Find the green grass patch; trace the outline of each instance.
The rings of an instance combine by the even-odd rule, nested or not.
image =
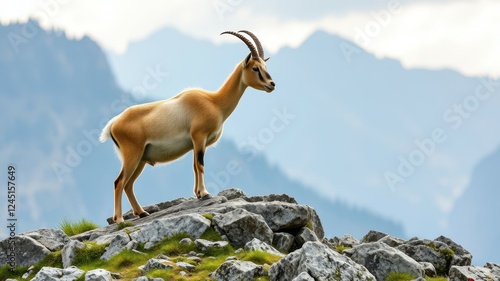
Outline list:
[[[257,264],[267,264],[271,265],[277,262],[281,259],[281,257],[262,251],[244,251],[236,255],[240,260],[249,261],[253,262]]]
[[[341,254],[343,253],[343,251],[351,249],[352,248],[347,246],[341,245],[336,245],[335,247],[335,251]]]
[[[73,265],[78,267],[83,266],[91,266],[95,264],[96,268],[104,263],[99,259],[104,253],[107,245],[99,245],[94,242],[85,242],[85,247],[81,249],[76,249],[75,253],[75,257],[72,263]]]
[[[21,278],[22,275],[27,271],[28,267],[19,267],[12,269],[11,268],[8,264],[7,264],[0,268],[0,280],[3,281],[10,278],[14,279],[17,278]]]
[[[123,223],[119,223],[117,226],[117,230],[121,230],[128,227],[134,226],[135,225],[131,222],[121,222]]]
[[[210,227],[199,237],[202,239],[203,239],[211,241],[222,241],[222,238],[220,234],[212,228]]]
[[[201,215],[206,218],[212,222],[213,221],[213,217],[214,215],[210,213],[206,213],[206,214]]]
[[[390,273],[385,280],[386,281],[410,281],[415,279],[417,278],[408,273],[400,273],[392,272],[394,273]]]
[[[82,218],[82,219],[76,222],[72,222],[68,220],[64,219],[62,221],[60,224],[60,228],[66,235],[71,236],[79,234],[87,231],[92,230],[99,228],[100,227],[96,224],[86,219]]]
[[[428,281],[447,281],[450,280],[446,277],[427,277],[426,275],[425,280]]]

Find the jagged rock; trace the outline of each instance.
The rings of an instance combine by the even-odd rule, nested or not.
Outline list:
[[[271,202],[276,201],[290,203],[297,204],[297,201],[292,197],[286,194],[269,194],[271,195],[257,196],[243,197],[244,200],[248,202]]]
[[[188,199],[184,198],[180,197],[182,198],[179,198],[172,200],[156,204],[160,209],[160,210],[164,210],[170,208],[170,207],[178,205],[184,202],[188,201]]]
[[[307,272],[301,272],[298,276],[293,279],[292,281],[315,281],[315,279],[310,276]]]
[[[268,244],[259,240],[260,239],[254,238],[249,242],[245,244],[244,249],[244,250],[249,251],[262,251],[275,255],[280,256],[284,256],[284,255],[274,248]]]
[[[449,248],[453,250],[454,254],[452,259],[451,261],[451,265],[463,266],[467,266],[471,265],[472,259],[472,254],[460,245],[453,241],[451,239],[444,236],[440,236],[433,241],[437,241],[445,243]]]
[[[223,196],[227,198],[227,200],[231,200],[240,198],[245,197],[246,197],[246,195],[243,190],[236,188],[228,188],[230,189],[225,189],[221,191],[216,195],[219,196]]]
[[[160,207],[154,204],[155,205],[144,206],[143,209],[150,214],[156,213],[157,212],[161,210]],[[124,220],[129,220],[137,217],[133,214],[133,210],[126,211],[123,215]],[[106,220],[110,225],[115,223],[112,217],[108,217]]]
[[[235,256],[230,256],[226,258],[226,261],[230,261],[237,260],[239,259]]]
[[[428,262],[432,264],[436,270],[437,275],[445,275],[448,273],[451,262],[453,256],[453,252],[445,243],[438,241],[433,241],[425,239],[411,239],[411,240],[402,245],[398,246],[397,249],[403,252],[407,255],[413,259],[418,262]]]
[[[261,215],[269,227],[275,232],[286,232],[292,230],[296,230],[306,226],[310,222],[311,222],[314,215],[311,213],[311,209],[307,206],[300,205],[289,203],[273,201],[275,202],[260,202],[240,204],[240,207],[252,213]],[[322,227],[318,230],[319,234],[324,233]]]
[[[498,276],[500,276],[500,266],[499,264],[491,263],[488,262],[484,267],[490,269],[493,275]]]
[[[218,281],[230,281],[234,280],[245,281],[250,281],[255,279],[264,275],[265,273],[263,266],[254,264],[254,263],[246,261],[233,260],[231,261],[227,261],[220,265],[217,269],[210,277]]]
[[[61,230],[56,230],[44,228],[41,229],[30,231],[23,233],[24,236],[30,237],[37,241],[45,247],[50,251],[56,251],[61,250],[64,246],[66,244],[70,241],[69,237]]]
[[[289,254],[276,263],[271,266],[269,270],[269,275],[271,280],[284,281],[292,280],[297,277],[303,272],[306,272],[315,280],[365,281],[374,281],[375,278],[364,266],[357,264],[347,257],[336,252],[319,242],[306,242],[301,248]]]
[[[284,232],[276,232],[278,233],[274,233],[273,238],[272,245],[278,250],[283,253],[288,253],[294,242],[295,237],[292,235],[288,233]]]
[[[386,244],[392,247],[397,247],[405,243],[406,242],[402,239],[398,238],[388,235],[384,237],[378,240],[378,241]]]
[[[490,281],[495,281],[500,280],[500,276],[497,271],[493,271],[489,268],[473,266],[452,266],[449,272],[449,281],[468,281],[471,279],[477,281],[481,280]]]
[[[193,271],[195,270],[195,266],[185,262],[177,262],[176,265],[181,268],[185,269],[189,271]]]
[[[29,275],[30,276],[33,273],[34,267],[33,265],[29,267],[26,272],[22,275],[22,279],[27,279]]]
[[[63,268],[67,268],[71,266],[72,266],[73,259],[75,258],[76,254],[76,249],[81,249],[85,247],[85,244],[77,240],[72,240],[66,244],[63,248],[61,254],[62,258]]]
[[[115,236],[108,246],[107,245],[106,250],[104,253],[100,258],[102,260],[108,261],[110,258],[116,255],[126,248],[131,241],[128,235],[124,234],[120,234]],[[132,245],[128,247],[132,248],[134,246]]]
[[[295,238],[295,243],[296,243],[298,248],[299,248],[305,243],[310,241],[315,242],[315,241],[319,242],[320,240],[313,231],[306,227],[302,227],[296,235]]]
[[[193,243],[192,239],[188,238],[184,238],[178,243],[188,245],[192,243]]]
[[[321,240],[324,238],[325,233],[322,225],[321,220],[315,209],[311,207],[306,205],[305,208],[308,210],[309,214],[309,221],[310,225],[318,238]]]
[[[175,263],[172,262],[168,260],[152,258],[148,260],[148,262],[144,265],[139,268],[145,273],[155,269],[169,269],[174,268]]]
[[[112,276],[110,272],[106,270],[102,269],[97,269],[89,271],[88,271],[85,276],[85,281],[110,281],[112,280]]]
[[[424,269],[425,275],[429,277],[435,277],[437,275],[436,270],[433,264],[428,262],[419,262],[422,266]]]
[[[204,217],[198,214],[185,214],[183,215],[170,216],[155,220],[150,223],[143,226],[137,226],[140,230],[130,233],[130,237],[135,240],[142,243],[150,242],[153,244],[160,242],[165,237],[178,233],[187,232],[191,237],[198,238],[210,227],[211,222]]]
[[[359,264],[363,265],[379,280],[385,280],[390,273],[395,272],[405,272],[417,277],[422,277],[424,273],[423,267],[417,262],[398,249],[393,248],[382,242],[373,242],[361,244],[349,250],[345,250],[343,253]]]
[[[333,240],[335,243],[335,245],[338,245],[351,248],[360,244],[360,243],[357,239],[350,235],[347,234],[339,238],[338,237],[334,237]]]
[[[371,229],[368,233],[361,238],[360,243],[365,243],[376,242],[383,238],[384,237],[388,235],[386,234],[378,231],[372,230]]]
[[[220,241],[214,242],[203,239],[197,239],[195,240],[195,244],[199,250],[205,250],[211,248],[223,248],[228,246],[228,242],[226,241]]]
[[[191,256],[186,258],[189,260],[194,261],[198,264],[202,262],[202,259],[199,257],[195,256]]]
[[[254,238],[256,238],[267,243],[271,243],[273,235],[272,231],[261,216],[242,209],[236,209],[236,210],[223,214],[217,214],[213,217],[213,221],[217,228],[222,233],[227,236],[233,245],[239,247],[243,246],[248,242]]]
[[[17,266],[27,266],[35,264],[42,260],[51,252],[39,242],[29,236],[25,236],[21,234],[13,237],[14,238],[8,238],[0,242],[0,267],[2,267],[10,262],[11,262]],[[15,244],[14,251],[11,250],[13,246],[11,246]],[[15,257],[15,261],[13,260]]]
[[[31,281],[69,281],[76,280],[84,274],[84,271],[73,266],[68,268],[64,269],[49,267],[43,267],[35,276]]]

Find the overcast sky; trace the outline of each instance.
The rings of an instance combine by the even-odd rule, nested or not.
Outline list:
[[[378,56],[399,59],[405,67],[452,68],[468,75],[480,75],[500,77],[500,0],[492,0],[428,1],[422,0],[369,0],[349,1],[341,0],[307,1],[221,0],[144,1],[114,0],[101,1],[93,0],[24,0],[12,1],[0,0],[0,22],[4,24],[14,21],[24,21],[31,16],[39,19],[44,28],[56,27],[64,29],[70,36],[78,37],[88,35],[106,49],[119,53],[125,52],[129,42],[143,39],[152,33],[166,27],[173,27],[189,35],[218,43],[232,38],[218,36],[221,31],[247,29],[259,35],[268,51],[274,53],[284,46],[299,46],[313,31],[322,30],[345,37]]]

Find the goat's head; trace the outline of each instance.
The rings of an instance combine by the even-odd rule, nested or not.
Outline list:
[[[246,57],[243,63],[243,68],[242,81],[247,85],[258,90],[262,90],[268,93],[272,92],[275,88],[275,84],[271,76],[267,71],[266,62],[269,58],[264,58],[264,53],[263,48],[258,38],[254,34],[246,30],[242,30],[238,32],[227,31],[220,34],[230,34],[235,36],[242,40],[246,44],[250,50],[250,54]],[[239,33],[244,33],[248,35],[252,38],[255,43],[255,47],[245,36]]]

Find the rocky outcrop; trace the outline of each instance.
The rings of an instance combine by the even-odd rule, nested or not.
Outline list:
[[[485,267],[469,266],[452,266],[449,273],[449,281],[465,281],[476,280],[495,281],[500,280],[500,265],[493,264],[488,262]]]
[[[242,247],[248,242],[255,238],[270,244],[272,242],[273,232],[261,215],[249,212],[244,209],[239,208],[224,214],[216,214],[213,218],[214,225],[219,232],[223,234],[237,247]]]
[[[61,281],[59,280],[69,281],[76,280],[84,274],[84,271],[75,267],[71,267],[64,269],[49,267],[43,267],[35,276],[31,281]]]
[[[264,268],[251,262],[245,261],[234,260],[230,260],[225,262],[217,268],[217,270],[210,277],[218,281],[230,281],[234,280],[249,281],[253,280],[264,275]]]
[[[346,281],[350,280],[359,281],[374,281],[375,277],[363,266],[354,262],[349,258],[336,252],[319,242],[306,242],[301,249],[291,253],[270,267],[269,274],[271,280],[284,281],[292,280],[305,272],[315,280],[337,280]],[[307,278],[303,274],[301,278]]]
[[[132,226],[120,229],[114,224],[74,236],[69,238],[60,230],[42,229],[28,232],[0,241],[0,267],[9,262],[9,243],[15,243],[17,266],[28,266],[36,264],[52,252],[60,250],[64,269],[46,267],[38,272],[32,272],[41,266],[32,266],[24,272],[26,277],[38,274],[33,280],[57,280],[50,278],[62,277],[65,281],[82,277],[84,272],[72,266],[75,256],[95,245],[106,245],[99,247],[102,261],[106,261],[126,249],[144,255],[136,249],[147,252],[163,240],[183,232],[191,237],[180,240],[180,247],[196,247],[200,254],[192,251],[179,261],[160,254],[156,258],[148,257],[148,262],[140,266],[144,275],[150,270],[170,268],[186,278],[196,273],[196,265],[202,264],[208,252],[226,252],[238,248],[234,256],[228,258],[211,276],[217,280],[252,280],[266,274],[263,266],[251,262],[238,260],[239,252],[262,251],[274,255],[273,260],[282,258],[270,266],[268,272],[270,280],[384,280],[392,272],[406,272],[421,280],[422,276],[447,275],[452,280],[483,280],[496,279],[500,274],[500,266],[490,263],[483,267],[471,266],[472,255],[464,248],[447,237],[441,236],[433,240],[413,238],[408,241],[372,230],[359,240],[349,235],[325,239],[321,221],[312,207],[297,204],[294,198],[287,195],[248,196],[238,189],[223,190],[211,199],[203,200],[182,198],[145,207],[152,214],[144,218],[131,218]],[[111,273],[96,269],[86,273],[85,278],[89,280],[109,280]],[[215,231],[219,233],[224,241],[211,241],[199,238],[206,232],[211,238]],[[143,275],[136,280],[148,280]],[[209,249],[220,248],[214,251]],[[336,250],[344,252],[339,254]]]
[[[372,242],[361,244],[349,250],[343,252],[354,261],[364,266],[379,280],[385,280],[389,274],[395,272],[408,273],[417,278],[424,276],[424,270],[422,266],[404,253],[381,242]]]

